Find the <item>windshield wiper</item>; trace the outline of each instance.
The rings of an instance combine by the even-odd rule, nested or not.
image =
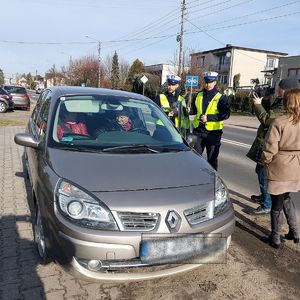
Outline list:
[[[146,151],[154,153],[158,153],[161,151],[158,151],[145,144],[130,144],[132,145],[120,146],[113,147],[107,148],[105,148],[101,151],[106,152],[112,152],[129,151],[141,151],[145,152]]]
[[[94,149],[82,147],[75,146],[67,147],[69,146],[65,146],[63,147],[59,147],[60,150],[74,151],[83,152],[98,153],[103,151],[99,149]]]
[[[190,150],[188,148],[186,149],[179,148],[173,147],[162,147],[161,152],[177,152],[186,151]]]

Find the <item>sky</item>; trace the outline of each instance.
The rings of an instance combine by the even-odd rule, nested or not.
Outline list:
[[[63,66],[68,66],[70,58],[75,59],[90,55],[97,55],[97,44],[101,41],[101,56],[102,60],[116,51],[120,60],[130,64],[137,58],[147,65],[170,63],[178,56],[179,43],[175,39],[180,30],[181,6],[182,0],[0,0],[1,15],[0,20],[1,33],[0,38],[0,67],[7,78],[13,77],[16,73],[26,73],[44,75],[54,64],[58,70]],[[184,24],[183,47],[188,51],[197,52],[224,47],[227,44],[244,47],[288,53],[290,55],[300,55],[300,0],[212,0],[208,1],[198,0],[185,0],[186,6]]]

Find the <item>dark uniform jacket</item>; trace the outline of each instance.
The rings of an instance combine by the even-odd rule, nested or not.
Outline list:
[[[222,121],[228,119],[230,116],[230,105],[228,99],[226,95],[222,94],[217,106],[219,113],[217,114],[212,115],[212,114],[207,115],[207,121]],[[215,88],[213,90],[209,91],[203,90],[202,111],[204,115],[209,104],[214,97],[219,91]],[[193,130],[195,133],[200,132],[207,131],[205,128],[205,124],[204,124],[200,122],[199,126]],[[194,101],[193,100],[191,106],[190,115],[196,115],[197,113],[197,109],[195,104],[196,100],[196,97]],[[222,131],[220,130],[213,130],[216,131]]]
[[[163,93],[167,98],[169,102],[170,108],[175,107],[178,100],[179,94],[180,96],[180,92],[178,89],[174,94],[173,96],[173,94],[169,94],[167,91]],[[158,94],[154,100],[155,103],[160,107],[161,107],[160,98],[160,93],[159,96]]]
[[[180,90],[176,90],[174,94],[169,94],[168,91],[166,91],[163,93],[167,98],[171,109],[176,107],[177,109],[178,107],[178,98],[181,94],[181,92]],[[160,107],[161,107],[160,98],[160,93],[159,96],[158,94],[154,100],[154,102]],[[189,115],[188,114],[185,107],[183,107],[183,115],[185,116]],[[169,118],[174,122],[175,119],[173,118]]]

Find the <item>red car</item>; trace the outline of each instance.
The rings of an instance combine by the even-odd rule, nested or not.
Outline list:
[[[5,112],[9,109],[13,109],[14,107],[14,103],[12,99],[12,96],[4,89],[0,87],[0,113],[4,113]]]

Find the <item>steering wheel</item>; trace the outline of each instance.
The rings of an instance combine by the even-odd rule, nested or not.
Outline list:
[[[131,132],[138,132],[142,134],[145,134],[150,135],[149,131],[143,128],[134,128],[129,131]]]

